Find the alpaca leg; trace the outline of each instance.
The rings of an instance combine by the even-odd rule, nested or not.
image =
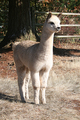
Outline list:
[[[34,90],[34,100],[35,104],[39,104],[39,96],[40,86],[39,73],[37,73],[31,72],[32,83]]]
[[[25,67],[21,67],[17,69],[18,78],[18,82],[19,90],[22,103],[23,102],[25,102],[25,84],[26,76],[26,72]]]
[[[47,87],[42,87],[41,89],[41,93],[42,101],[41,99],[42,104],[46,104],[45,92],[46,88]]]
[[[48,72],[44,72],[42,76],[41,77],[41,82],[40,80],[41,88],[41,93],[42,101],[41,99],[42,104],[46,104],[45,91],[47,86],[47,82],[49,74],[49,70]]]
[[[30,72],[28,71],[26,71],[26,84],[25,82],[26,86],[25,85],[26,89],[26,98],[29,99],[29,97],[28,86],[30,78]]]

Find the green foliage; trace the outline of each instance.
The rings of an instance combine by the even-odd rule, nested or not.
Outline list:
[[[0,0],[0,14],[1,12],[0,17],[0,36],[5,36],[7,31],[8,25],[8,11],[9,1],[7,0]]]
[[[80,0],[42,0],[40,3],[39,0],[30,0],[30,7],[37,11],[42,11],[40,12],[44,11],[48,11],[59,12],[78,12],[79,14],[80,10]],[[0,36],[5,36],[7,31],[8,25],[8,18],[9,4],[9,0],[0,0],[0,14],[1,12],[0,17]],[[44,22],[44,18],[47,16],[43,15],[43,16],[39,14],[40,15],[35,17],[39,17],[35,20],[38,20],[35,22],[39,23],[43,23]],[[42,31],[39,29],[42,29],[42,27],[41,27],[36,28],[40,30],[38,31]],[[65,17],[63,23],[67,22],[66,21]],[[80,21],[80,19],[78,20],[76,21]]]
[[[79,13],[80,11],[80,0],[67,0],[69,1],[65,0],[43,0],[45,1],[37,2],[36,5],[36,10],[40,12],[44,11],[49,12],[49,11],[58,12],[70,12],[77,13],[75,12]],[[61,21],[62,24],[80,24],[80,21],[79,23],[80,19],[80,16],[62,16]],[[67,35],[65,34],[72,35],[78,35],[79,33],[79,26],[78,28],[76,27],[62,27],[62,31],[57,34],[62,34]],[[42,14],[40,14],[40,13],[36,15],[36,21],[37,25],[39,23],[44,23],[46,15]],[[41,31],[42,31],[42,27],[40,26],[36,26],[36,31],[38,34],[39,36]],[[45,2],[46,1],[48,2]]]
[[[47,0],[43,0],[41,2],[37,2],[36,5],[36,10],[41,11],[50,11],[63,12],[80,12],[80,0],[67,0],[69,1],[65,0],[48,0],[46,1],[48,2],[44,2]]]

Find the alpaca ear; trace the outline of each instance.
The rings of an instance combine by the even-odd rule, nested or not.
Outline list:
[[[60,15],[59,13],[57,17],[61,18],[62,14],[61,12]]]
[[[46,21],[48,21],[48,20],[52,15],[52,13],[50,11],[47,17]]]

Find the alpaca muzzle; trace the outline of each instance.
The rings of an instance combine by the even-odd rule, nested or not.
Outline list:
[[[59,31],[61,30],[61,27],[58,27],[56,28],[58,32]]]

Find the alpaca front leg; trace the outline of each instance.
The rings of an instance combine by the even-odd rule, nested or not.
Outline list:
[[[48,77],[49,75],[49,71],[45,72],[44,72],[41,77],[41,93],[42,101],[41,99],[42,104],[46,104],[46,103],[45,90],[46,90]]]
[[[39,104],[39,94],[40,88],[38,87],[34,87],[34,100],[35,104]]]
[[[32,83],[34,90],[34,100],[35,104],[39,104],[39,96],[40,86],[39,73],[37,73],[31,72]]]

